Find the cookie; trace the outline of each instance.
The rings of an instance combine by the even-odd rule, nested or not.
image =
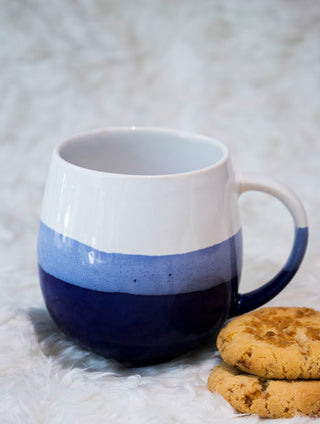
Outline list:
[[[309,381],[303,380],[292,381],[284,380],[273,380],[255,376],[250,374],[243,373],[236,368],[228,365],[223,362],[211,372],[208,381],[208,387],[210,391],[215,391],[221,395],[239,412],[244,413],[257,414],[261,417],[276,418],[289,418],[299,414],[314,416],[320,416],[320,381],[313,380]]]
[[[248,373],[267,378],[296,380],[294,379],[320,379],[320,312],[308,308],[292,307],[270,307],[260,309],[235,318],[222,329],[217,338],[217,346],[221,356],[226,363]]]

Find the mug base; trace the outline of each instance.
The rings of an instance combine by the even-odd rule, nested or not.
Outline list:
[[[136,295],[124,293],[111,293],[92,290],[74,285],[56,278],[46,272],[39,264],[39,274],[42,293],[48,310],[55,323],[65,334],[87,349],[106,358],[111,358],[129,366],[144,366],[168,361],[192,350],[215,336],[227,318],[231,302],[230,294],[237,279],[222,283],[207,290],[171,295]]]

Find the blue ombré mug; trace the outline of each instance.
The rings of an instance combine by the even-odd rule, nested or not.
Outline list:
[[[240,314],[264,304],[282,290],[295,274],[304,256],[308,235],[306,216],[301,203],[290,191],[272,179],[260,176],[234,173],[227,147],[216,140],[205,136],[164,129],[131,127],[103,129],[80,134],[63,142],[54,150],[43,200],[38,243],[38,258],[41,288],[49,312],[60,329],[80,344],[101,355],[134,364],[144,364],[163,361],[184,353],[215,336],[227,318]],[[280,199],[290,211],[295,224],[295,237],[291,254],[283,269],[270,281],[257,290],[244,294],[238,292],[242,263],[242,239],[238,208],[238,196],[246,190],[264,191]]]

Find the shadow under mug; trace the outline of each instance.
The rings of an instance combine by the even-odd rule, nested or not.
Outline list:
[[[54,151],[43,198],[38,243],[38,259],[41,288],[47,308],[56,324],[68,335],[82,345],[97,353],[123,362],[140,365],[164,361],[189,351],[217,334],[226,319],[258,307],[268,301],[281,291],[292,278],[300,265],[306,249],[308,234],[306,215],[300,202],[292,192],[271,178],[255,175],[234,173],[227,147],[215,139],[200,135],[165,129],[132,127],[103,129],[80,134],[59,144]],[[242,239],[238,208],[238,196],[246,190],[260,190],[277,197],[290,210],[295,226],[295,236],[291,253],[282,270],[270,281],[254,291],[244,294],[238,292],[242,263]]]

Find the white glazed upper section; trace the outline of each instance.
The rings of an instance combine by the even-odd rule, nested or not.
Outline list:
[[[234,235],[240,228],[237,206],[237,194],[234,188],[234,177],[228,153],[224,145],[210,138],[176,131],[152,129],[122,129],[98,130],[78,136],[59,145],[53,155],[43,200],[41,219],[47,226],[64,235],[104,252],[153,255],[184,253],[215,245]]]

